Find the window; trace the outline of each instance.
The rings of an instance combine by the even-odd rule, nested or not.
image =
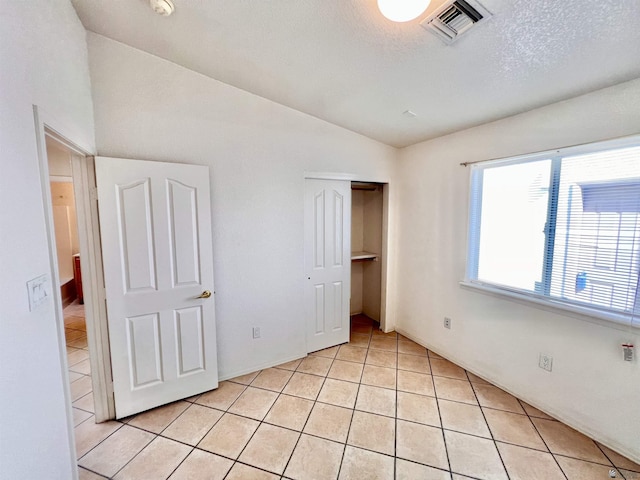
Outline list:
[[[480,163],[472,166],[471,185],[471,207],[467,269],[467,283],[523,294],[538,300],[588,308],[628,319],[640,314],[640,291],[638,287],[640,263],[640,142],[636,139],[635,144],[603,144],[565,149],[548,154],[539,154],[502,161]]]

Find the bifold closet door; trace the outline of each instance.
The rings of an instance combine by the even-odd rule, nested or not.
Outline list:
[[[305,179],[305,186],[305,285],[305,305],[307,333],[307,351],[312,352],[349,341],[351,253],[350,243],[351,229],[351,183],[347,181]]]

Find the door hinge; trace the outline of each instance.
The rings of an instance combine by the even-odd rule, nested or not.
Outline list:
[[[97,187],[90,187],[89,190],[89,194],[90,200],[95,201],[99,200],[98,199],[98,192]]]

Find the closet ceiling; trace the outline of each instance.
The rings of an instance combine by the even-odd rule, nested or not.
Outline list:
[[[391,23],[379,14],[375,0],[174,0],[176,11],[171,17],[159,17],[149,8],[147,0],[71,0],[83,24],[89,30],[166,59],[200,73],[396,147],[405,146],[625,81],[640,77],[640,0],[480,0],[494,17],[476,26],[449,47],[419,25],[419,21],[444,2],[433,0],[429,9],[417,20],[402,24]],[[402,115],[406,109],[418,116]]]

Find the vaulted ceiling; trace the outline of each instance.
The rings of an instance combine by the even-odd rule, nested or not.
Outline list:
[[[444,2],[435,0],[419,19],[398,25],[381,17],[374,0],[173,0],[177,9],[171,17],[161,17],[152,12],[146,0],[71,0],[83,24],[89,30],[163,58],[200,73],[396,147],[401,147],[640,77],[640,0],[478,0],[494,17],[477,25],[452,45],[445,45],[440,39],[420,26],[419,22]],[[417,116],[402,115],[407,109]]]

